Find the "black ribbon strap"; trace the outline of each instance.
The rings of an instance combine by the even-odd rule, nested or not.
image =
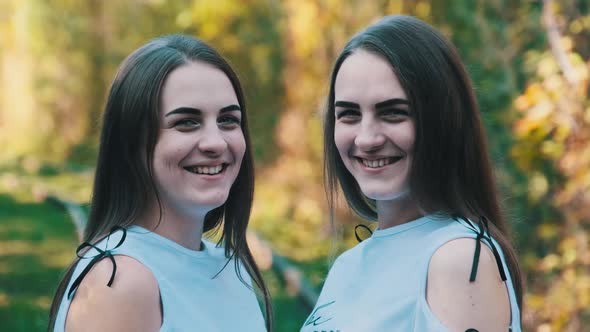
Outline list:
[[[107,257],[111,260],[113,267],[112,273],[107,285],[110,288],[113,283],[117,268],[115,260],[111,252],[121,246],[126,237],[126,229],[120,226],[114,226],[106,237],[105,249],[103,250],[88,242],[84,242],[76,249],[76,255],[81,259],[93,258],[90,262],[72,284],[68,292],[68,299],[71,300],[73,294],[87,274],[97,262]],[[118,231],[122,231],[123,233],[121,238],[117,244],[111,249],[107,249],[110,236]],[[90,257],[84,257],[81,253],[81,251],[88,247],[94,248],[99,253]]]
[[[473,223],[464,217],[456,215],[452,218],[458,221],[460,219],[464,221],[473,231],[477,233],[476,242],[476,247],[474,253],[473,261],[469,281],[474,282],[477,274],[481,250],[481,244],[484,240],[489,244],[495,259],[498,270],[502,281],[506,281],[507,277],[504,269],[500,255],[493,241],[489,231],[488,220],[485,216],[481,216],[477,227],[473,225]]]
[[[363,224],[359,224],[355,226],[354,230],[355,236],[357,240],[359,243],[363,241],[358,234],[358,228],[362,228],[369,232],[370,235],[372,235],[372,233],[371,229],[367,226]]]
[[[502,281],[506,281],[507,279],[500,255],[495,245],[492,240],[489,230],[488,219],[484,216],[480,216],[479,229],[477,233],[476,241],[476,245],[470,277],[469,281],[474,282],[476,277],[478,268],[481,249],[481,243],[485,240],[489,245],[491,249],[494,256],[499,273]],[[468,223],[473,226],[470,222]]]
[[[507,279],[503,265],[501,260],[500,255],[496,247],[492,241],[491,236],[489,232],[489,228],[487,225],[487,220],[485,217],[481,217],[483,218],[485,222],[488,235],[486,239],[486,241],[490,244],[500,275],[502,281],[506,281]]]
[[[470,276],[469,280],[470,282],[474,282],[475,281],[478,269],[481,249],[481,242],[485,235],[485,231],[483,226],[480,224],[480,228],[476,238],[476,245],[473,260]]]

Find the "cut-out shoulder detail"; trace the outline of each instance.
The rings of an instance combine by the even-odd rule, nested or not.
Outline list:
[[[158,331],[162,323],[159,289],[156,279],[148,268],[136,260],[128,256],[114,255],[117,266],[117,272],[112,286],[108,288],[107,284],[112,272],[112,261],[104,259],[95,264],[82,281],[76,292],[67,314],[66,327],[66,332],[85,331]]]
[[[474,238],[461,238],[450,241],[439,247],[432,257],[429,264],[426,293],[427,301],[434,315],[451,331],[458,331],[463,332],[470,328],[474,328],[481,332],[492,331],[507,331],[510,324],[510,303],[506,285],[500,278],[494,256],[487,244],[482,246],[479,263],[479,270],[477,278],[474,282],[469,282],[469,278],[476,242]]]

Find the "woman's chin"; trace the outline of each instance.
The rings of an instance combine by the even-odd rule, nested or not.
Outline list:
[[[369,198],[376,201],[391,201],[403,199],[408,197],[410,192],[409,190],[395,191],[390,191],[367,190],[362,193]]]

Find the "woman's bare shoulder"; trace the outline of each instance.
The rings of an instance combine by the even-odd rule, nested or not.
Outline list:
[[[150,270],[140,262],[128,256],[120,255],[114,255],[117,268],[113,283],[109,288],[107,284],[113,272],[113,264],[109,258],[105,258],[94,265],[79,286],[67,314],[66,327],[66,332],[85,331],[158,331],[161,326],[162,318],[158,283]]]
[[[474,282],[469,281],[476,243],[474,238],[461,238],[450,241],[439,247],[432,257],[429,264],[427,288],[427,301],[434,315],[451,331],[458,331],[463,332],[471,328],[480,332],[491,331],[506,331],[510,324],[510,304],[506,284],[502,281],[491,249],[485,243],[481,248],[477,276]]]

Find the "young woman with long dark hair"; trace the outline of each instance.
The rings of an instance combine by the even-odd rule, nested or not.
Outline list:
[[[51,309],[49,330],[64,331],[261,331],[271,329],[271,310],[268,292],[246,242],[246,232],[253,198],[254,172],[244,95],[238,78],[227,62],[213,49],[198,39],[183,35],[171,35],[154,39],[132,53],[122,64],[111,86],[105,109],[90,214],[82,244],[77,250],[78,258],[69,269],[58,289]],[[221,240],[216,244],[202,238],[203,232],[221,229]],[[252,280],[264,297],[265,321],[251,284]]]
[[[348,204],[360,217],[379,224],[370,237],[337,258],[330,271],[316,306],[301,331],[520,331],[520,311],[522,300],[522,282],[515,251],[510,243],[507,223],[502,213],[473,86],[454,46],[431,26],[413,17],[391,16],[382,19],[353,37],[337,59],[332,73],[324,126],[326,184],[332,216],[337,192],[340,187]]]

